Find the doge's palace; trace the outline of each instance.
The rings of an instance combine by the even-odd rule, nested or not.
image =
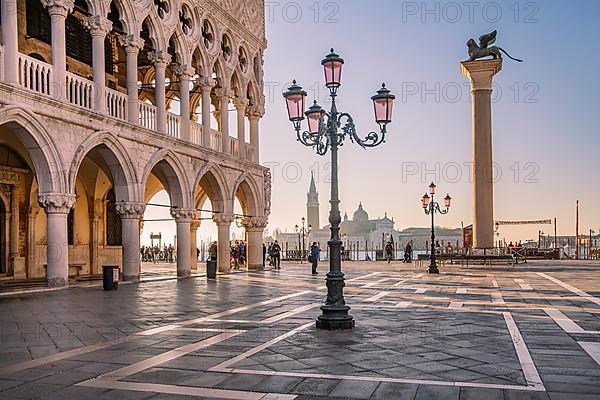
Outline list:
[[[101,274],[103,265],[120,264],[124,279],[135,280],[140,276],[140,229],[147,201],[164,188],[169,194],[172,215],[177,225],[177,274],[185,278],[196,268],[196,233],[200,223],[213,223],[202,218],[199,210],[208,197],[212,205],[212,218],[218,229],[219,248],[218,268],[224,272],[229,271],[230,224],[244,225],[248,237],[249,268],[262,268],[262,236],[270,210],[270,174],[259,163],[259,122],[264,113],[263,78],[263,53],[266,46],[264,27],[264,2],[255,0],[1,0],[0,93],[0,279],[46,279],[49,286],[67,286],[69,276]],[[243,214],[233,213],[236,198],[242,206]]]

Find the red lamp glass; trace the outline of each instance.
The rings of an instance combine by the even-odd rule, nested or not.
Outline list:
[[[378,90],[376,95],[372,96],[371,98],[374,104],[375,119],[378,124],[382,125],[386,125],[392,121],[392,116],[393,104],[395,97],[385,86],[385,83],[383,83],[381,89]]]
[[[290,122],[301,122],[304,118],[304,107],[305,98],[307,94],[301,87],[297,85],[295,79],[293,83],[283,95],[286,100],[286,103]]]
[[[422,207],[425,208],[429,205],[430,199],[429,195],[426,192],[422,198]]]
[[[435,194],[436,189],[436,185],[432,182],[429,186],[429,192],[431,195]]]
[[[446,208],[449,208],[451,204],[451,198],[448,193],[444,199],[444,204]]]
[[[320,125],[325,111],[319,106],[315,100],[313,104],[305,114],[308,120],[309,132],[315,134],[319,132]]]
[[[335,53],[333,47],[330,53],[322,60],[322,64],[324,68],[326,86],[331,90],[334,91],[341,85],[341,78],[342,68],[344,61],[339,55]]]

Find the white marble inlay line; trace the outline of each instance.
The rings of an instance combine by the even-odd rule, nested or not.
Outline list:
[[[590,342],[580,341],[578,343],[599,366],[600,364],[600,343]]]
[[[359,280],[363,280],[369,278],[373,276],[379,275],[383,272],[376,272],[360,276],[350,279],[346,280],[346,282],[353,282]]]
[[[402,308],[407,308],[413,303],[410,301],[403,301],[398,303],[397,303],[395,307]]]
[[[544,311],[567,333],[584,333],[585,331],[584,329],[557,309],[551,308],[553,309],[546,309]]]
[[[393,279],[391,278],[383,278],[376,281],[369,283],[366,284],[360,287],[364,288],[368,288],[379,285],[380,284],[388,280]]]
[[[456,293],[457,294],[467,294],[467,288],[457,288]]]
[[[387,292],[383,291],[379,293],[366,299],[365,301],[370,302],[374,302],[389,294],[389,292]]]
[[[416,291],[413,293],[418,294],[422,294],[426,292],[428,290],[426,289],[421,288],[421,289],[414,290]]]
[[[458,309],[462,308],[463,304],[462,302],[451,302],[448,307],[450,309]]]
[[[510,312],[503,312],[503,315],[514,345],[523,373],[527,383],[536,387],[544,387],[540,376],[522,336]]]
[[[517,284],[522,288],[520,289],[527,290],[533,290],[531,286],[524,281],[523,279],[514,279]]]
[[[596,304],[600,305],[600,299],[593,296],[584,291],[581,290],[558,279],[548,275],[544,273],[538,273],[537,274],[555,283],[585,299]]]

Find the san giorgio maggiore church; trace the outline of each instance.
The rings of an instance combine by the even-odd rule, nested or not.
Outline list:
[[[371,250],[382,249],[387,241],[392,240],[396,248],[403,248],[406,243],[411,242],[418,249],[424,249],[426,242],[430,238],[431,228],[413,227],[399,231],[394,228],[395,220],[389,218],[385,212],[383,218],[370,219],[368,212],[364,209],[362,203],[359,203],[358,208],[353,212],[351,220],[345,212],[340,227],[340,237],[347,250],[351,246],[360,250]],[[330,235],[330,225],[321,226],[319,197],[313,175],[311,180],[307,196],[307,208],[306,227],[311,226],[311,231],[305,239],[307,249],[313,242],[317,242],[322,250],[325,251]],[[297,232],[276,232],[275,236],[282,244],[284,250],[300,250],[302,246],[302,239]],[[454,247],[457,241],[462,242],[462,229],[436,228],[436,238],[445,243],[451,242]],[[424,215],[424,226],[428,220]]]

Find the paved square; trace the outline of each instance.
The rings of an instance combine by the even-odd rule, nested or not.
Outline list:
[[[203,277],[122,285],[117,292],[103,292],[100,287],[78,287],[60,291],[0,296],[0,395],[2,399],[57,398],[95,399],[198,398],[245,399],[343,398],[376,399],[600,399],[600,283],[598,263],[572,262],[531,262],[524,265],[463,268],[447,265],[439,276],[430,276],[414,265],[398,263],[345,263],[344,269],[347,275],[346,298],[358,326],[351,332],[317,332],[314,322],[324,295],[324,275],[311,277],[309,265],[284,265],[282,270],[221,275],[216,282],[207,282]]]

